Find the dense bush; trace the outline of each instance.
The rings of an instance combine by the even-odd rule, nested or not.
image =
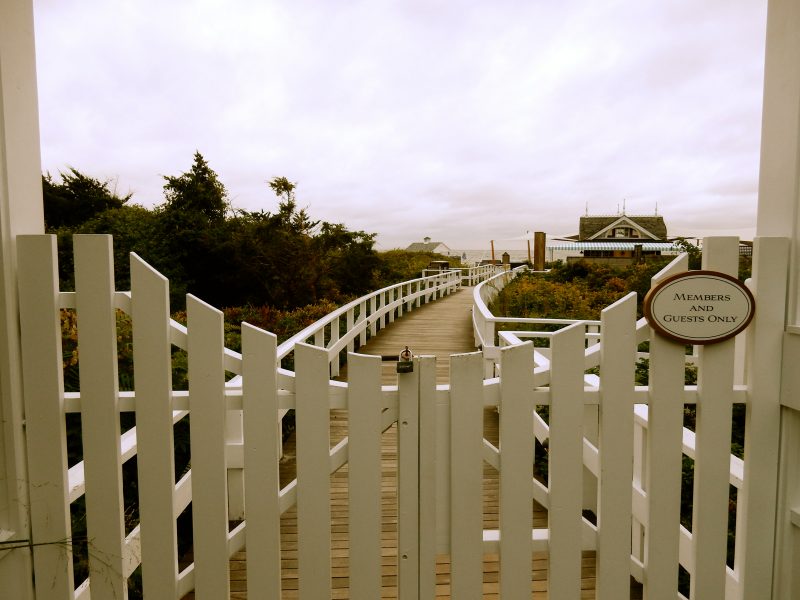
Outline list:
[[[641,317],[641,303],[650,285],[650,279],[664,266],[665,261],[631,265],[623,269],[580,261],[566,264],[558,262],[546,273],[524,273],[518,276],[500,292],[490,308],[494,314],[507,316],[598,320],[601,310],[631,291],[637,292],[639,312]]]

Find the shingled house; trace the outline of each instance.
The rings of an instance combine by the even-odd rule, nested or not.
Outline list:
[[[574,242],[559,245],[559,249],[578,253],[568,257],[569,262],[583,259],[592,262],[599,262],[611,264],[622,264],[637,260],[646,260],[650,257],[677,252],[672,243],[667,241],[667,228],[662,216],[636,216],[623,214],[610,216],[584,216],[580,218],[578,235],[573,237]]]

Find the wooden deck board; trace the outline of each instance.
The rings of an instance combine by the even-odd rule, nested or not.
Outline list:
[[[437,359],[437,381],[445,384],[449,379],[449,358],[450,354],[474,351],[471,319],[472,289],[466,288],[446,298],[414,310],[386,327],[359,349],[360,353],[376,355],[396,355],[407,345],[417,355],[435,355]],[[382,434],[382,517],[381,540],[382,598],[397,598],[397,436],[394,424]],[[331,507],[331,599],[349,599],[349,560],[347,464],[330,477]],[[295,509],[291,508],[281,518],[282,574],[282,599],[298,599],[297,556],[297,522]],[[498,473],[493,467],[484,463],[483,496],[485,529],[498,529]],[[534,553],[531,563],[531,597],[547,599],[547,582],[548,562],[546,553]],[[499,599],[499,556],[487,554],[483,558],[483,599]],[[231,598],[246,599],[246,554],[240,551],[230,561]],[[595,552],[583,552],[581,575],[581,598],[595,598]],[[440,555],[436,563],[436,598],[450,598],[450,564],[448,555]],[[283,486],[294,478],[294,433],[284,446],[284,458],[281,464],[281,480]],[[347,413],[342,410],[332,410],[331,415],[331,446],[347,435]],[[484,413],[484,436],[496,445],[499,436],[497,412],[488,408]],[[547,527],[547,512],[534,501],[531,508],[535,527]],[[396,384],[395,363],[384,363],[383,384]],[[346,371],[342,371],[341,378],[346,379]]]
[[[449,379],[449,355],[475,351],[474,340],[472,329],[472,288],[463,288],[444,298],[414,309],[388,325],[358,350],[359,353],[371,355],[398,355],[407,345],[414,355],[436,355],[437,383],[447,383]],[[389,385],[396,384],[395,362],[388,362],[383,365],[382,379],[384,384]],[[346,371],[341,375],[346,378]]]

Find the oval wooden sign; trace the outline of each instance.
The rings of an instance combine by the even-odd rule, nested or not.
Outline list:
[[[726,274],[712,271],[698,270],[671,276],[655,286],[645,296],[643,308],[645,317],[652,328],[661,335],[680,343],[701,345],[721,342],[734,336],[747,327],[752,319],[755,309],[755,301],[751,291],[738,280]]]

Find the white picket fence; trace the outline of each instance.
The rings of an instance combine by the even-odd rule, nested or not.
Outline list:
[[[398,386],[380,386],[380,358],[349,354],[347,383],[330,381],[339,357],[358,337],[390,321],[422,299],[456,288],[462,280],[445,272],[429,282],[400,284],[334,314],[325,325],[293,338],[294,372],[278,368],[287,348],[271,334],[243,324],[241,355],[224,348],[222,313],[189,295],[185,330],[170,322],[167,281],[135,255],[131,259],[131,292],[115,292],[110,238],[101,235],[75,237],[76,293],[59,292],[54,241],[52,236],[19,237],[20,302],[36,599],[125,598],[127,577],[141,563],[145,597],[175,599],[194,588],[198,599],[229,597],[228,557],[247,545],[249,597],[280,598],[280,514],[296,504],[298,523],[298,570],[300,598],[330,598],[331,582],[329,477],[349,464],[351,597],[380,598],[381,431],[398,423],[398,582],[400,598],[434,598],[436,555],[450,555],[452,598],[480,597],[483,554],[500,554],[500,593],[503,598],[530,597],[532,551],[549,552],[549,598],[580,598],[581,551],[597,550],[597,599],[628,598],[631,574],[645,585],[646,598],[678,598],[678,564],[691,574],[692,598],[750,598],[771,575],[772,555],[757,532],[773,528],[776,514],[748,499],[776,482],[775,429],[763,426],[777,405],[758,373],[758,348],[783,332],[771,316],[784,311],[788,245],[783,238],[757,240],[755,271],[770,275],[753,279],[759,311],[747,334],[745,375],[738,373],[734,340],[699,349],[697,386],[684,386],[685,347],[653,335],[643,321],[637,322],[633,294],[602,311],[600,343],[587,342],[585,324],[576,323],[551,334],[548,362],[538,366],[530,341],[499,349],[499,377],[483,379],[483,353],[452,356],[450,385],[437,387],[433,357],[417,357],[415,372],[398,376]],[[79,321],[80,394],[63,394],[59,308],[75,307]],[[83,495],[87,503],[90,578],[76,586],[72,573],[69,506]],[[115,308],[130,312],[133,323],[135,393],[118,391]],[[278,481],[279,418],[288,409],[296,409],[297,479],[281,489]],[[482,529],[481,473],[485,461],[500,472],[500,523],[497,531]],[[122,497],[121,464],[137,454],[140,522],[126,532]],[[703,267],[736,274],[737,244],[733,237],[706,240]],[[191,472],[175,483],[173,425],[191,414]],[[194,563],[179,573],[175,520],[191,502],[194,524]],[[680,527],[681,466],[683,454],[694,457],[694,496],[691,532]],[[65,414],[81,414],[84,462],[67,470]],[[732,404],[748,404],[745,462],[730,457]],[[170,356],[173,344],[188,349],[189,390],[172,392]],[[726,567],[729,485],[738,487],[735,565]],[[348,410],[349,437],[331,449],[329,435],[330,409]],[[534,438],[549,439],[547,486],[533,478]],[[650,386],[633,385],[638,343],[650,340]],[[499,409],[500,447],[482,439],[484,407]],[[534,499],[549,511],[547,529],[533,529],[530,506]],[[684,405],[697,406],[697,431],[683,429]],[[135,411],[136,429],[120,435],[119,413]],[[587,488],[594,497],[595,525],[582,516]],[[687,269],[686,257],[678,257],[656,279]],[[229,519],[241,510],[244,521],[229,531]],[[586,380],[585,370],[598,365],[600,375]],[[226,385],[226,371],[242,376]],[[549,406],[547,422],[536,411]]]

